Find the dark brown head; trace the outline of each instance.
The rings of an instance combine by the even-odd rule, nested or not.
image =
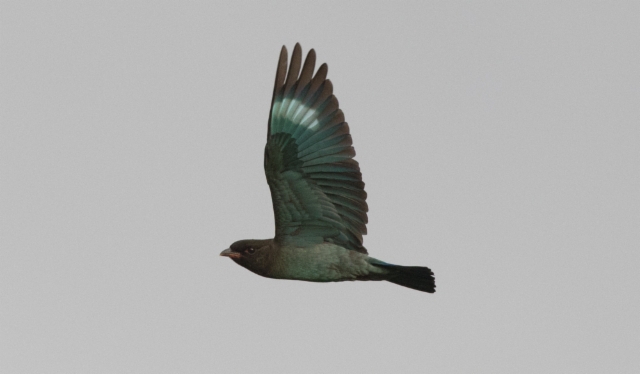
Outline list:
[[[221,252],[220,255],[228,257],[238,264],[260,275],[267,276],[273,252],[271,250],[273,246],[273,239],[268,239],[266,240],[241,240],[234,243],[227,249]]]

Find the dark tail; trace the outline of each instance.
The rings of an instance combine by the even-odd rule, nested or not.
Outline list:
[[[402,286],[421,291],[431,293],[435,293],[435,280],[433,272],[428,267],[404,266],[394,265],[380,262],[382,263],[372,263],[372,264],[386,269],[390,271],[389,276],[385,280]]]

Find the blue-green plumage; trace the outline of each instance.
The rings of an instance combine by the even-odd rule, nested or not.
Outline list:
[[[362,237],[366,232],[368,206],[358,163],[353,158],[355,154],[348,125],[333,93],[333,85],[326,78],[328,65],[322,64],[314,76],[315,52],[311,49],[302,67],[301,47],[296,43],[288,70],[286,47],[282,49],[277,69],[268,128],[264,159],[264,167],[273,202],[276,231],[275,239],[263,240],[245,240],[237,242],[221,253],[253,272],[267,277],[322,282],[353,280],[386,280],[405,286],[427,292],[435,292],[433,273],[427,267],[405,267],[388,264],[370,257],[362,244]]]

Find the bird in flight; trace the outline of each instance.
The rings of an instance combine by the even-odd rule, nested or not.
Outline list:
[[[283,45],[278,63],[267,131],[267,142],[264,153],[264,167],[272,199],[275,221],[275,238],[262,240],[239,240],[219,254],[230,258],[238,264],[259,275],[270,278],[323,282],[384,280],[413,289],[430,293],[435,292],[435,280],[432,272],[428,267],[400,266],[384,262],[369,256],[363,244],[363,236],[366,232],[368,206],[358,162],[354,160],[355,152],[347,123],[334,95],[331,81],[326,79],[328,67],[323,63],[314,75],[316,56],[314,49],[310,50],[303,64],[300,44],[296,44],[287,70],[288,51]]]

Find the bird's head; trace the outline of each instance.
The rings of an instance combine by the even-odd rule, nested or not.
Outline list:
[[[271,251],[273,240],[258,240],[250,239],[248,240],[241,240],[234,243],[230,247],[221,252],[220,255],[228,257],[240,265],[252,271],[262,275],[261,273],[264,268],[269,265]]]

